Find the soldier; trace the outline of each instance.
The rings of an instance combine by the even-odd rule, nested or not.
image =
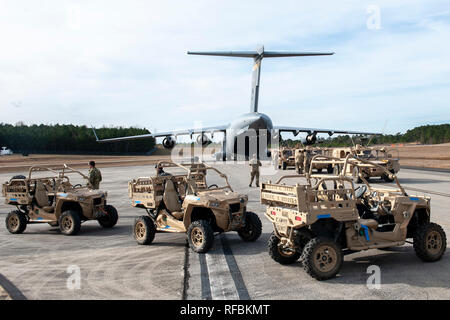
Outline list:
[[[296,149],[295,152],[295,168],[297,173],[299,174],[303,173],[304,163],[304,154],[305,150],[302,148],[300,149]]]
[[[304,160],[303,169],[305,173],[308,172],[309,172],[310,167],[311,157],[312,153],[310,148],[308,147],[307,146],[304,152]]]
[[[256,176],[256,187],[259,187],[259,167],[262,166],[261,162],[258,160],[256,154],[253,154],[253,156],[251,160],[249,162],[250,168],[251,166],[251,177],[249,187],[251,187],[254,179]]]
[[[162,166],[157,164],[158,165],[155,165],[157,176],[170,176],[171,174],[164,171]]]
[[[95,163],[95,161],[90,161],[89,164],[90,168],[88,174],[88,187],[91,189],[99,189],[99,185],[102,180],[102,176],[100,170],[96,168]]]

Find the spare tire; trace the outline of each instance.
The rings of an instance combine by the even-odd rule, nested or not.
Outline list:
[[[23,175],[17,175],[13,176],[10,180],[10,181],[14,179],[25,179],[27,178]]]

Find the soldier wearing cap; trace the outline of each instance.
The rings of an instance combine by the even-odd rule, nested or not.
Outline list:
[[[249,164],[251,168],[251,177],[249,187],[251,187],[254,179],[256,178],[256,187],[259,187],[259,167],[262,166],[261,162],[258,160],[256,154],[253,154],[253,156],[251,160],[250,159]]]
[[[97,167],[96,169],[95,161],[90,161],[89,164],[90,170],[89,168],[88,175],[88,187],[91,189],[99,189],[99,185],[102,180],[102,176],[100,171]]]

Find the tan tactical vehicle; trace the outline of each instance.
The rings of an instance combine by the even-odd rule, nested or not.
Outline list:
[[[260,237],[262,230],[261,221],[255,213],[246,211],[248,196],[235,193],[229,184],[227,176],[215,168],[203,164],[183,165],[165,161],[159,162],[157,166],[161,168],[172,168],[177,172],[170,174],[164,172],[158,175],[135,179],[129,182],[129,196],[132,201],[132,206],[145,209],[149,215],[136,218],[134,228],[134,236],[139,244],[150,244],[154,239],[156,231],[187,233],[189,245],[194,251],[200,253],[208,251],[212,246],[214,239],[214,232],[220,232],[237,231],[239,236],[245,241],[255,241]],[[206,172],[217,176],[224,181],[224,185],[207,184],[206,177]]]
[[[359,176],[360,172],[367,179],[374,177],[379,177],[387,182],[391,182],[393,181],[383,168],[387,169],[391,174],[397,174],[400,169],[398,153],[398,150],[394,149],[387,150],[385,147],[364,147],[360,145],[356,145],[355,147],[332,148],[329,154],[333,159],[325,159],[327,158],[317,159],[316,165],[325,165],[329,167],[329,173],[333,167],[333,172],[336,176],[343,169],[344,165],[345,159],[349,154],[359,159],[370,160],[370,163],[365,163],[356,161],[352,161],[347,167],[345,174],[347,176],[352,177],[355,183],[361,183]],[[356,167],[354,163],[360,164]],[[379,165],[375,167],[372,163]]]
[[[354,166],[358,167],[367,164],[378,167],[386,172],[396,183],[396,188],[381,188],[371,186],[362,174],[360,176],[364,184],[355,189],[352,179],[345,176],[315,175],[311,174],[283,176],[275,183],[268,182],[261,185],[261,203],[267,205],[266,216],[273,224],[274,230],[268,242],[270,256],[276,261],[282,264],[291,264],[300,258],[307,273],[319,280],[331,279],[338,273],[343,261],[343,255],[362,250],[400,246],[406,243],[408,238],[412,238],[415,251],[419,258],[428,262],[440,260],[446,249],[446,236],[441,226],[430,222],[430,197],[408,195],[398,181],[396,176],[374,162],[354,158],[348,155],[344,164],[344,168],[354,161]],[[291,179],[296,179],[295,183],[286,184]]]
[[[64,235],[73,235],[79,232],[82,222],[96,219],[103,228],[111,228],[117,223],[118,217],[117,210],[112,206],[106,204],[107,192],[98,190],[92,190],[80,184],[72,185],[68,175],[77,175],[84,179],[88,178],[82,173],[64,165],[64,167],[55,169],[40,167],[31,167],[27,178],[23,176],[15,176],[9,181],[3,184],[2,194],[5,198],[5,203],[16,206],[17,210],[11,211],[6,218],[6,226],[9,232],[16,234],[24,232],[28,224],[47,223],[53,226],[58,226]],[[52,173],[51,175],[37,177],[38,172]]]
[[[282,148],[278,153],[278,169],[286,170],[287,168],[288,167],[295,166],[295,159],[294,155],[295,149],[291,148]]]
[[[316,155],[324,155],[329,156],[331,148],[314,147],[308,146],[305,148],[295,149],[295,167],[299,169],[297,173],[309,172],[311,168],[319,173],[326,169],[328,173],[333,173],[333,165],[325,162],[316,161],[315,163],[311,164],[312,158]],[[302,153],[304,155],[301,157],[297,156],[298,153]],[[297,163],[301,159],[303,163]]]

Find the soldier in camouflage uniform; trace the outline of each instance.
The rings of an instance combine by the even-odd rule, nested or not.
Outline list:
[[[256,186],[259,187],[259,167],[262,166],[261,162],[258,160],[256,154],[253,154],[253,156],[249,163],[249,164],[251,168],[251,177],[249,187],[251,187],[254,179],[255,179],[256,176]]]
[[[302,149],[296,149],[295,152],[295,166],[296,172],[300,174],[303,173],[304,165],[304,157],[305,149],[301,148]]]
[[[307,146],[304,152],[304,160],[303,171],[306,172],[304,173],[309,172],[312,155],[312,152],[309,146]]]
[[[102,176],[100,170],[96,168],[95,163],[94,161],[90,161],[89,164],[90,168],[88,174],[88,187],[92,189],[99,189],[99,185],[102,180]]]

